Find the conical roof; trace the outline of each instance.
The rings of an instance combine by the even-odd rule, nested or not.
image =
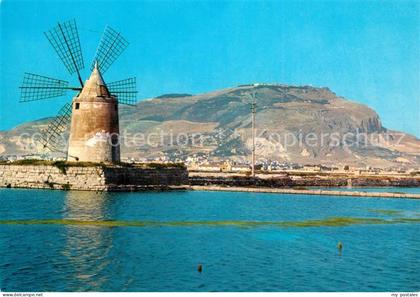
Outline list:
[[[95,63],[95,66],[88,80],[86,81],[82,90],[78,97],[81,98],[104,97],[107,98],[111,97],[108,89],[106,85],[98,68],[97,63]]]

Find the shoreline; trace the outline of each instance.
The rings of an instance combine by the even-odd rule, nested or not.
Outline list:
[[[420,194],[406,193],[375,192],[351,191],[325,190],[318,189],[320,190],[311,189],[305,190],[295,189],[273,188],[267,188],[261,187],[257,188],[251,187],[233,187],[211,186],[191,186],[191,190],[202,191],[213,191],[236,192],[242,192],[265,193],[292,194],[315,195],[338,196],[343,196],[381,198],[391,198],[414,199],[420,199]]]

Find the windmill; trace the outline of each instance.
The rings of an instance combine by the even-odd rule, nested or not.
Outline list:
[[[21,93],[20,102],[26,102],[64,96],[69,90],[77,92],[70,103],[64,105],[42,133],[42,147],[51,151],[63,152],[60,148],[63,133],[70,127],[70,131],[67,155],[68,161],[116,162],[120,161],[118,104],[132,105],[136,104],[136,78],[134,77],[106,84],[102,76],[127,47],[128,43],[120,33],[108,26],[106,27],[93,60],[90,66],[91,74],[84,84],[80,71],[84,68],[84,63],[77,26],[75,20],[65,21],[59,24],[44,34],[71,76],[76,73],[80,86],[71,86],[67,81],[31,73],[25,73],[21,87]]]

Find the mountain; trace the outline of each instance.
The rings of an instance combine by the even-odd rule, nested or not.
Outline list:
[[[420,163],[420,140],[408,134],[384,128],[377,113],[367,106],[347,100],[338,96],[327,88],[273,84],[253,84],[235,87],[198,95],[182,94],[169,94],[141,101],[135,106],[120,106],[120,132],[122,136],[122,156],[137,158],[160,156],[164,154],[174,157],[184,157],[199,154],[221,159],[228,158],[239,161],[249,160],[252,148],[251,125],[250,94],[254,94],[257,105],[256,120],[256,159],[276,160],[282,162],[307,164],[344,165],[384,167],[407,167],[418,168]],[[46,127],[50,119],[43,119],[21,125],[9,131],[0,132],[1,141],[0,155],[35,153],[37,149],[19,141],[21,133],[35,133]]]

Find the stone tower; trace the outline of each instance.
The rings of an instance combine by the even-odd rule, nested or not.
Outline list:
[[[105,162],[105,163],[120,162],[118,101],[111,95],[96,64],[90,77],[85,83],[83,88],[79,95],[73,98],[71,124],[67,160],[72,161]]]

